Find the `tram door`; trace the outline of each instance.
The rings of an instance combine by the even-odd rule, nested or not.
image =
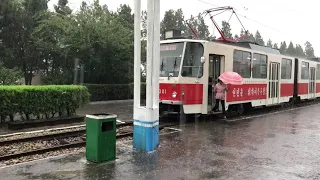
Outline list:
[[[309,85],[309,98],[315,98],[315,69],[314,67],[310,67],[310,71],[308,72],[310,72]]]
[[[278,104],[279,102],[279,71],[280,63],[270,63],[269,74],[269,82],[268,97],[269,103],[267,104]]]
[[[209,56],[209,74],[208,93],[208,113],[215,105],[215,97],[212,91],[212,86],[213,86],[217,83],[219,75],[224,72],[224,57],[223,55],[211,54]],[[221,109],[221,107],[218,108]]]

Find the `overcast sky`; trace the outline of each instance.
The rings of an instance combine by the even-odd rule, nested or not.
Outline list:
[[[311,42],[315,50],[315,55],[320,57],[320,45],[319,36],[320,28],[319,24],[313,23],[318,21],[317,7],[317,1],[309,0],[302,1],[276,0],[261,1],[251,0],[169,0],[161,0],[161,18],[163,18],[165,10],[182,8],[183,11],[186,17],[190,18],[190,15],[197,15],[198,13],[210,8],[214,8],[216,6],[231,6],[235,8],[245,28],[254,33],[259,30],[265,42],[270,38],[280,46],[280,42],[286,40],[287,46],[291,40],[294,44],[301,44],[304,48],[304,44],[307,40]],[[120,4],[129,4],[133,9],[133,4],[134,0],[100,0],[100,4],[107,4],[110,10],[116,10]],[[230,21],[233,34],[239,34],[241,29],[241,25],[234,15]],[[231,14],[230,12],[226,12],[216,17],[216,20],[220,25],[222,20],[228,20]],[[220,36],[213,26],[208,16],[206,18],[207,24],[211,33],[220,38]],[[69,0],[70,7],[76,10],[78,10],[82,0]],[[48,3],[50,8],[59,1],[57,0],[52,0]],[[142,9],[146,9],[147,0],[142,0]],[[85,0],[91,4],[94,0]]]

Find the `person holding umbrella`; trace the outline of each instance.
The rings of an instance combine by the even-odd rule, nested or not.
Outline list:
[[[226,118],[225,105],[225,92],[229,91],[228,90],[228,88],[220,79],[219,77],[218,82],[212,89],[213,89],[213,93],[215,93],[216,101],[215,105],[212,110],[214,112],[218,109],[219,105],[220,101],[221,102],[223,117],[224,118]]]
[[[216,93],[216,102],[215,106],[212,110],[212,111],[216,111],[217,110],[219,106],[219,102],[221,102],[223,114],[224,118],[226,118],[225,107],[225,92],[229,91],[228,90],[228,88],[226,84],[237,85],[242,85],[243,83],[243,78],[238,73],[234,72],[225,72],[221,74],[218,79],[218,83],[215,85],[213,89],[214,93]]]

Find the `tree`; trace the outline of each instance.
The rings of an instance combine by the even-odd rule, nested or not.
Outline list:
[[[203,16],[200,14],[198,14],[197,19],[197,31],[200,38],[200,39],[209,40],[213,37],[210,36],[210,33],[208,27],[205,22]]]
[[[248,30],[247,33],[246,37],[245,35],[241,40],[240,38],[240,42],[255,42],[255,38],[252,33],[251,34]],[[244,35],[245,33],[243,29],[241,29],[240,36],[240,37]]]
[[[315,57],[314,52],[314,50],[311,43],[308,41],[305,43],[305,53],[307,58],[314,58]]]
[[[125,5],[121,4],[117,11],[117,16],[116,16],[119,20],[120,23],[122,23],[122,25],[128,27],[128,28],[133,30],[134,28],[134,15],[132,14],[132,10],[130,6],[129,5]]]
[[[190,37],[195,38],[195,36],[192,31],[188,25],[189,24],[194,31],[195,30],[197,33],[199,37],[200,35],[200,34],[198,30],[198,22],[196,18],[192,15],[191,14],[190,20],[189,18],[187,23],[188,23],[187,25],[186,23],[187,29],[185,34],[184,32],[184,36],[186,36]]]
[[[229,23],[225,21],[222,21],[222,28],[221,29],[225,36],[226,37],[232,39],[233,37],[231,32],[231,28]]]
[[[256,43],[262,46],[266,45],[265,44],[265,43],[259,31],[256,31],[255,38]]]
[[[71,84],[73,80],[75,72],[75,60],[78,59],[81,67],[84,67],[84,83],[120,84],[129,83],[133,82],[133,38],[134,20],[131,7],[127,5],[120,5],[116,11],[109,10],[107,5],[100,5],[99,0],[95,0],[91,3],[82,2],[81,6],[79,11],[73,13],[68,4],[68,0],[59,0],[55,8],[55,12],[48,11],[47,4],[47,0],[4,0],[0,5],[0,22],[1,26],[0,37],[0,62],[5,69],[2,74],[11,74],[7,70],[14,71],[18,69],[22,72],[25,79],[26,84],[30,84],[34,73],[39,71],[43,76],[43,82],[47,84]],[[166,11],[165,16],[161,22],[161,34],[164,30],[175,29],[181,30],[183,36],[192,35],[192,33],[184,22],[184,17],[182,9],[172,10]],[[196,17],[191,16],[190,22],[197,32],[201,39],[212,40],[215,38],[210,35],[207,25],[201,15],[194,16]],[[142,38],[142,64],[146,59],[146,45],[147,11],[142,11],[142,28],[141,32]],[[251,33],[239,41],[255,42],[256,41],[260,44],[265,44],[258,30],[254,35]],[[290,42],[288,50],[288,54],[294,48],[296,56],[302,57],[305,56],[303,48],[299,45],[294,46]],[[222,29],[227,38],[233,38],[230,25],[225,20],[222,24]],[[314,57],[314,51],[311,43],[306,43],[304,48],[309,57]],[[282,41],[280,49],[282,53],[287,51],[287,45]],[[273,42],[269,39],[267,44],[270,48]],[[240,35],[241,36],[245,33],[242,28]],[[278,48],[277,43],[272,46]],[[237,33],[234,38],[238,38]]]
[[[163,33],[167,30],[175,29],[181,31],[182,35],[188,35],[188,33],[186,25],[184,23],[184,17],[182,9],[177,9],[179,10],[175,11],[173,9],[169,9],[171,10],[166,11],[163,19],[160,24],[161,38],[162,40],[163,38]]]
[[[179,9],[175,12],[176,28],[176,29],[181,30],[183,34],[185,34],[187,29],[187,28],[184,22],[184,15],[182,10],[181,8]]]
[[[171,10],[166,11],[163,19],[161,22],[161,32],[163,32],[169,29],[173,29],[176,28],[176,21],[175,14],[174,10],[170,9]]]
[[[291,56],[296,56],[296,51],[294,46],[292,42],[290,41],[288,48],[286,53]]]
[[[4,21],[2,25],[1,38],[3,46],[2,47],[6,55],[3,61],[4,65],[5,66],[10,68],[17,67],[23,71],[26,84],[30,86],[34,72],[38,71],[39,67],[41,63],[40,58],[40,52],[36,48],[31,36],[34,29],[38,24],[39,21],[44,17],[42,12],[46,12],[48,8],[47,5],[48,0],[41,0],[35,1],[31,0],[17,1],[11,1],[5,0],[6,2],[2,2],[0,6],[2,19],[1,21]]]
[[[0,66],[0,85],[12,85],[17,84],[18,79],[19,80],[23,77],[23,73],[17,68],[13,68],[13,69],[6,68],[2,66]]]
[[[280,47],[280,51],[282,54],[286,54],[287,48],[286,42],[284,40],[282,43],[281,41]]]
[[[272,40],[270,38],[267,43],[267,47],[273,48],[271,47],[273,47]]]
[[[41,51],[41,56],[44,60],[44,64],[40,68],[44,76],[42,81],[47,84],[65,84],[72,83],[72,78],[74,65],[73,58],[69,55],[74,54],[71,49],[73,44],[70,42],[68,38],[72,37],[72,30],[75,25],[75,21],[70,17],[66,17],[59,15],[50,13],[49,17],[39,22],[39,24],[34,30],[32,36],[36,46],[39,51]]]
[[[274,43],[273,48],[275,49],[279,49],[279,48],[277,43]]]
[[[296,44],[295,51],[296,51],[296,55],[297,57],[301,57],[304,58],[306,56],[302,47],[300,46],[302,45]]]
[[[141,17],[142,25],[141,35],[144,40],[147,36],[147,11],[142,11]]]
[[[50,15],[48,19],[41,21],[39,25],[35,30],[33,35],[38,47],[45,55],[45,60],[47,63],[47,70],[44,71],[44,82],[50,84],[65,84],[72,83],[72,79],[74,75],[74,63],[75,59],[79,59],[80,64],[84,69],[84,82],[88,83],[107,84],[130,83],[133,79],[133,21],[131,11],[128,5],[123,5],[115,12],[111,12],[104,6],[100,6],[97,0],[92,4],[88,4],[82,5],[78,13],[67,16],[58,15],[54,13]]]
[[[147,34],[147,11],[142,11],[141,19],[142,23],[142,27],[141,34],[142,38],[141,43],[141,60],[142,64],[145,63],[146,63],[147,54],[146,50],[147,52],[147,40],[146,42]]]
[[[64,15],[69,15],[73,12],[72,11],[68,5],[68,0],[59,0],[57,5],[54,5],[54,10],[55,8],[56,13]]]

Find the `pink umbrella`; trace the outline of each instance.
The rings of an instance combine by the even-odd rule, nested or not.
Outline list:
[[[238,85],[242,85],[243,84],[242,80],[243,82],[243,79],[238,73],[234,72],[226,72],[222,73],[219,77],[219,79],[225,83],[226,84]]]

